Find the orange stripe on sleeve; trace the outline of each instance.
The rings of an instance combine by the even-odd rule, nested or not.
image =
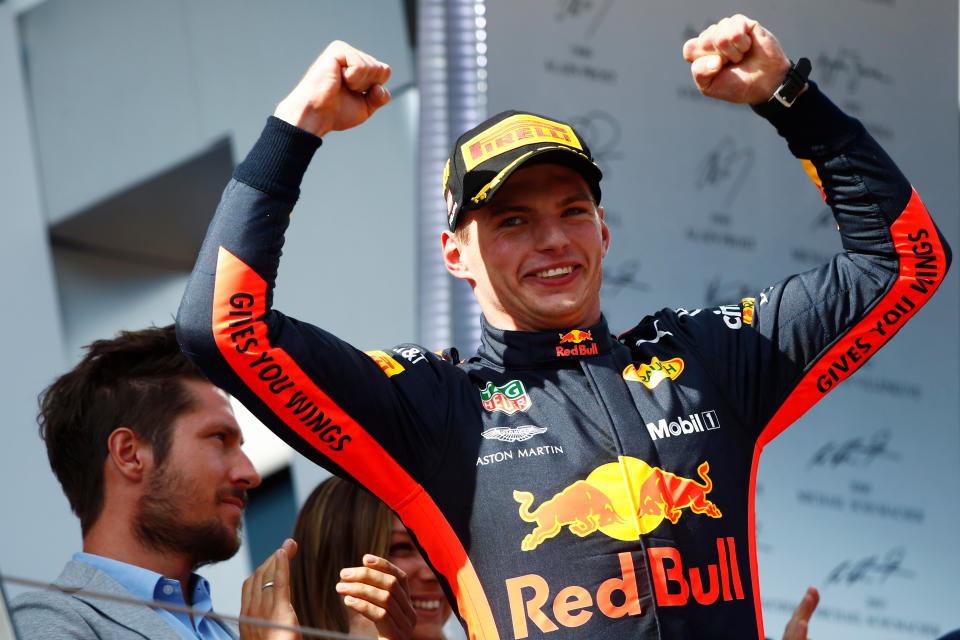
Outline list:
[[[894,335],[932,295],[945,277],[946,258],[944,249],[929,214],[914,189],[905,209],[890,228],[899,260],[899,273],[892,286],[867,315],[848,331],[814,363],[763,430],[755,447],[749,488],[748,525],[751,576],[760,638],[764,638],[761,614],[755,538],[754,496],[759,457],[766,444],[799,418],[838,384],[847,378]]]
[[[822,197],[826,198],[826,194],[823,188],[822,183],[815,165],[809,159],[800,159],[801,163],[808,176],[814,183],[820,191]]]
[[[320,453],[332,460],[391,507],[414,532],[435,567],[446,577],[454,592],[460,614],[468,624],[471,639],[499,640],[492,612],[475,570],[457,536],[432,499],[369,433],[321,390],[286,351],[269,343],[265,321],[267,282],[252,269],[222,246],[218,255],[212,318],[213,335],[219,350],[233,370],[287,427]]]
[[[838,384],[847,378],[894,335],[932,295],[945,277],[945,253],[936,230],[924,206],[914,191],[904,211],[891,227],[891,232],[899,259],[899,274],[889,290],[865,317],[850,329],[826,352],[811,367],[766,426],[760,437],[761,447],[797,419]]]

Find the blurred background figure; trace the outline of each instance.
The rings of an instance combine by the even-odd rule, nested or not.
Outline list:
[[[331,477],[319,484],[305,501],[298,514],[292,535],[299,545],[299,552],[293,559],[290,568],[293,606],[302,625],[376,638],[379,626],[370,621],[379,615],[402,620],[404,603],[386,599],[388,611],[374,612],[376,595],[369,593],[378,576],[365,575],[362,584],[354,581],[360,572],[381,572],[386,583],[390,582],[389,572],[378,563],[385,559],[406,573],[411,604],[416,614],[416,624],[411,637],[415,640],[437,640],[443,638],[443,626],[451,614],[451,608],[433,572],[422,557],[402,523],[381,501],[363,488],[337,477]],[[348,567],[352,575],[343,575],[341,567]]]
[[[819,602],[819,592],[815,587],[809,586],[786,626],[782,640],[808,640],[809,621]]]

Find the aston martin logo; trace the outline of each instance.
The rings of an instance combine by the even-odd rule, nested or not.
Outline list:
[[[506,442],[520,442],[528,440],[547,431],[547,428],[530,425],[525,425],[515,428],[501,427],[497,427],[486,430],[481,433],[482,437],[493,440],[498,440]]]

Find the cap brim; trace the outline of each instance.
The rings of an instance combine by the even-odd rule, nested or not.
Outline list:
[[[483,185],[479,185],[475,193],[464,199],[462,210],[470,210],[479,208],[488,204],[498,191],[515,171],[536,164],[556,164],[568,167],[580,173],[591,189],[596,204],[599,204],[601,192],[599,184],[602,177],[602,173],[598,166],[586,156],[580,152],[569,147],[558,145],[551,145],[532,150],[528,150],[518,156],[519,161],[515,161],[505,169],[491,177],[490,181]],[[484,192],[484,197],[478,201],[474,201],[475,195]]]

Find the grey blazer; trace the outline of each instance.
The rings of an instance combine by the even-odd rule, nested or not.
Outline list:
[[[82,590],[71,594],[55,591],[36,591],[23,594],[12,599],[11,612],[20,640],[144,640],[182,640],[181,635],[163,618],[149,607],[98,598],[86,592],[96,592],[132,598],[128,591],[103,571],[85,563],[70,560],[54,583],[59,587]],[[237,638],[236,630],[226,625],[232,637]]]

